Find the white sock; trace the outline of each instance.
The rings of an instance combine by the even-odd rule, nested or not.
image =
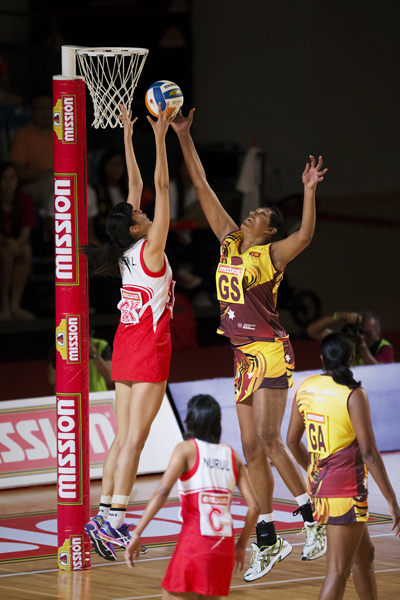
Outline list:
[[[121,526],[124,521],[126,513],[126,507],[125,509],[119,508],[111,508],[107,519],[109,523],[113,529],[117,529]]]
[[[110,494],[109,496],[101,495],[100,499],[100,503],[98,511],[98,515],[102,516],[104,520],[107,520],[108,515],[111,507],[112,501],[112,497]]]
[[[302,506],[306,504],[310,499],[308,493],[305,493],[301,495],[294,498],[298,504],[298,506]]]
[[[258,518],[257,523],[259,523],[262,521],[266,522],[266,523],[275,521],[274,520],[274,512],[270,512],[272,513],[262,514],[260,514]]]
[[[108,505],[102,504],[99,505],[98,514],[105,520],[107,520],[111,506],[111,504]]]

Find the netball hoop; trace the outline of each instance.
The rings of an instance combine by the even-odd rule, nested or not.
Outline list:
[[[114,128],[118,125],[124,126],[118,117],[120,110],[120,104],[124,104],[127,108],[131,107],[134,92],[148,54],[148,49],[142,48],[102,47],[90,48],[65,46],[63,50],[63,76],[64,72],[64,51],[65,53],[65,69],[75,68],[74,58],[89,90],[93,102],[94,112],[94,120],[92,124],[95,128],[104,128],[108,126]],[[72,51],[72,66],[70,60]]]
[[[94,127],[116,127],[119,122],[120,103],[124,103],[128,110],[148,52],[141,48],[84,48],[64,46],[62,50],[62,75],[53,76],[54,204],[55,239],[56,327],[56,357],[57,457],[57,497],[58,569],[71,571],[90,569],[91,543],[83,528],[90,518],[90,469],[89,406],[88,279],[87,260],[79,249],[87,243],[86,102],[86,86],[89,90],[94,104]]]

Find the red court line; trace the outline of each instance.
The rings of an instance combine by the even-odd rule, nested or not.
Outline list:
[[[45,558],[57,558],[57,537],[56,528],[57,510],[40,512],[15,514],[0,517],[0,564],[38,560]],[[149,547],[157,547],[175,544],[178,538],[180,529],[179,512],[179,499],[169,499],[153,521],[155,525],[153,531],[149,528],[150,533],[142,537],[143,543]],[[293,519],[292,512],[298,506],[294,501],[274,499],[275,523],[278,533],[293,533],[301,531],[303,526],[301,515]],[[231,510],[234,518],[234,536],[240,535],[245,516],[245,504],[241,496],[235,494],[232,500]],[[147,502],[137,502],[128,505],[127,516],[127,521],[138,521],[140,514],[146,507]],[[389,516],[372,513],[368,524],[388,523],[392,521]],[[97,513],[97,507],[91,507],[91,517]],[[124,549],[116,548],[117,552]]]

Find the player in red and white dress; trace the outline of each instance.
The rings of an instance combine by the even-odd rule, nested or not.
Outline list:
[[[155,189],[156,195],[154,222],[150,221],[139,208],[143,184],[132,146],[133,120],[122,104],[120,118],[124,125],[124,139],[129,185],[128,201],[114,207],[107,218],[106,227],[110,240],[104,246],[83,248],[97,275],[122,277],[121,300],[118,305],[122,316],[114,341],[112,365],[112,378],[115,382],[117,431],[104,463],[99,513],[84,527],[97,553],[108,560],[116,560],[114,545],[126,547],[130,539],[128,526],[123,523],[128,502],[136,476],[140,455],[163,399],[169,372],[171,349],[169,325],[173,304],[173,287],[172,272],[164,253],[169,227],[169,180],[165,141],[166,132],[173,117],[161,112],[160,106],[157,122],[148,117],[153,129],[156,144]]]
[[[189,401],[186,422],[187,431],[186,438],[191,438],[176,447],[167,469],[157,489],[150,500],[140,521],[133,533],[131,541],[125,553],[126,562],[131,568],[133,559],[140,551],[141,545],[140,536],[147,525],[163,505],[177,479],[181,502],[181,517],[183,524],[177,545],[161,585],[163,589],[163,600],[179,597],[192,599],[207,596],[217,597],[228,595],[232,573],[243,568],[246,543],[256,523],[259,508],[244,465],[230,446],[220,443],[221,427],[221,413],[219,405],[210,395],[197,395]],[[242,533],[235,546],[230,508],[232,494],[237,484],[249,508]]]
[[[305,249],[311,241],[315,227],[315,193],[318,182],[322,180],[327,169],[322,169],[322,157],[317,161],[311,156],[302,175],[304,190],[304,201],[301,225],[298,231],[283,239],[284,225],[282,216],[276,207],[256,207],[239,228],[224,208],[210,186],[190,133],[194,108],[185,119],[180,112],[172,126],[177,133],[184,158],[198,198],[209,224],[221,244],[221,257],[217,272],[217,290],[221,311],[220,333],[230,338],[234,351],[236,371],[235,381],[236,403],[242,446],[252,484],[262,510],[257,525],[257,544],[253,544],[252,564],[244,576],[245,581],[251,582],[265,575],[292,551],[290,544],[276,533],[274,524],[273,501],[274,483],[270,460],[297,501],[305,525],[306,542],[301,556],[302,560],[312,560],[321,556],[326,548],[324,530],[314,523],[310,501],[303,478],[294,459],[281,437],[281,428],[294,366],[294,358],[286,332],[280,325],[276,305],[277,290],[287,264]]]

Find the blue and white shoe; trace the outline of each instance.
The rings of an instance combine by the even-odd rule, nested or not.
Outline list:
[[[121,525],[117,530],[113,528],[108,521],[104,521],[103,525],[99,528],[99,534],[100,538],[106,542],[120,546],[126,548],[129,544],[131,537],[129,531],[130,530],[134,529],[135,525],[125,523]],[[143,545],[141,548],[141,554],[145,554],[147,552],[147,548]]]
[[[97,515],[88,522],[84,528],[86,533],[90,538],[93,548],[98,555],[107,560],[112,561],[116,561],[116,556],[114,548],[112,543],[104,540],[100,537],[99,532],[104,523],[104,519],[101,515]]]

